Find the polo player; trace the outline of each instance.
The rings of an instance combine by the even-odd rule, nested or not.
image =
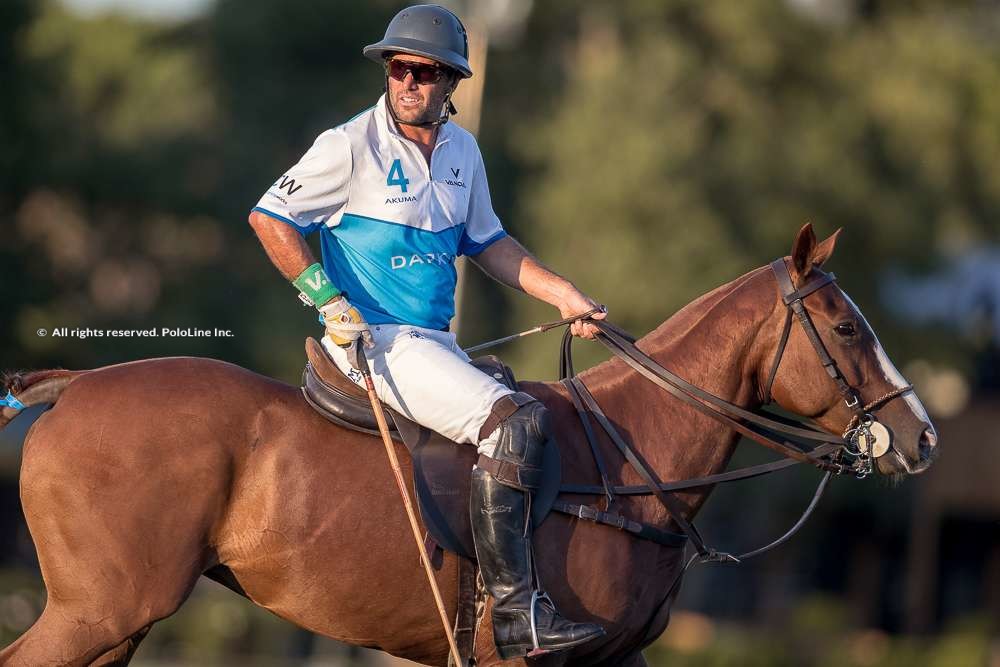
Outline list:
[[[572,622],[561,616],[541,589],[532,561],[530,508],[550,427],[547,409],[530,395],[514,392],[472,366],[448,327],[455,310],[456,257],[465,254],[492,278],[556,307],[564,319],[600,307],[567,280],[547,268],[505,231],[493,209],[483,160],[474,136],[448,120],[456,111],[450,99],[460,80],[471,77],[466,30],[456,15],[437,5],[416,5],[400,11],[389,23],[383,39],[362,49],[365,56],[384,65],[385,92],[373,106],[341,125],[323,132],[300,160],[274,183],[250,213],[250,222],[274,265],[298,289],[301,300],[316,307],[326,328],[323,343],[336,365],[361,387],[365,384],[357,365],[357,345],[365,345],[379,399],[407,417],[458,442],[477,445],[480,458],[472,471],[471,514],[476,553],[486,587],[494,598],[492,629],[502,659],[567,649],[604,634],[597,624]],[[304,238],[317,230],[321,234],[322,263],[317,262]],[[572,334],[592,339],[597,329],[583,320],[571,325]]]

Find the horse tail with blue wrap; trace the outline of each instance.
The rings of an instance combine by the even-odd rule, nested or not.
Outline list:
[[[4,427],[25,408],[44,403],[55,403],[62,392],[72,381],[88,371],[71,371],[58,369],[29,372],[5,372],[0,379],[0,391],[3,395],[0,399],[0,430]]]

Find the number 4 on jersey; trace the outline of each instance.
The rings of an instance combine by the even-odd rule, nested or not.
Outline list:
[[[396,185],[400,186],[402,193],[406,193],[409,180],[405,178],[402,168],[400,159],[395,159],[390,168],[387,179],[387,185],[392,186]]]

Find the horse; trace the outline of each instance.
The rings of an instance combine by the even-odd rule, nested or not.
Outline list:
[[[0,653],[2,666],[126,665],[152,625],[178,610],[201,575],[211,577],[284,619],[321,635],[432,665],[446,665],[449,650],[381,446],[370,436],[329,424],[307,405],[299,389],[228,363],[204,358],[175,357],[140,360],[86,371],[46,370],[7,376],[3,386],[24,404],[53,403],[31,428],[23,448],[19,491],[47,590],[47,602],[37,622]],[[773,382],[767,382],[773,354],[781,341],[785,307],[771,271],[762,266],[696,299],[637,342],[638,349],[690,382],[743,408],[756,409],[765,401],[765,384],[777,405],[839,435],[852,416],[800,326],[790,330]],[[558,607],[571,618],[601,623],[607,635],[570,650],[509,663],[525,665],[646,665],[641,651],[666,629],[683,567],[684,549],[643,541],[611,527],[552,513],[536,530],[534,540],[540,579]],[[623,436],[663,480],[680,480],[720,472],[727,466],[739,439],[736,431],[664,393],[615,357],[578,375]],[[874,411],[893,434],[893,450],[874,461],[880,474],[896,478],[925,471],[937,453],[936,433],[920,402],[892,364],[857,307],[834,282],[806,298],[808,315],[848,383],[865,399],[894,392],[900,396]],[[563,480],[592,483],[596,476],[578,416],[562,383],[528,381],[519,386],[549,407],[562,452]],[[809,224],[801,229],[784,261],[795,286],[815,278],[834,249],[838,232],[819,244]],[[669,512],[649,496],[619,497],[621,514],[666,529],[677,528]],[[598,444],[613,484],[637,484],[641,481],[602,433]],[[435,576],[453,618],[458,594],[458,557],[448,552]],[[488,622],[482,623],[475,648],[477,665],[498,664]],[[674,494],[690,522],[713,488],[708,486]],[[19,411],[7,406],[0,417],[0,429]],[[428,391],[448,391],[429,378]]]

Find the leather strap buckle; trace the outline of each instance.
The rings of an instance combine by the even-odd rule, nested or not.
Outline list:
[[[490,415],[486,419],[481,426],[479,433],[479,440],[481,441],[489,436],[506,419],[515,413],[520,407],[537,400],[530,395],[524,392],[517,392],[503,396],[493,404]]]
[[[543,472],[542,468],[497,459],[481,454],[476,465],[490,474],[499,481],[509,486],[534,491],[540,487]]]

